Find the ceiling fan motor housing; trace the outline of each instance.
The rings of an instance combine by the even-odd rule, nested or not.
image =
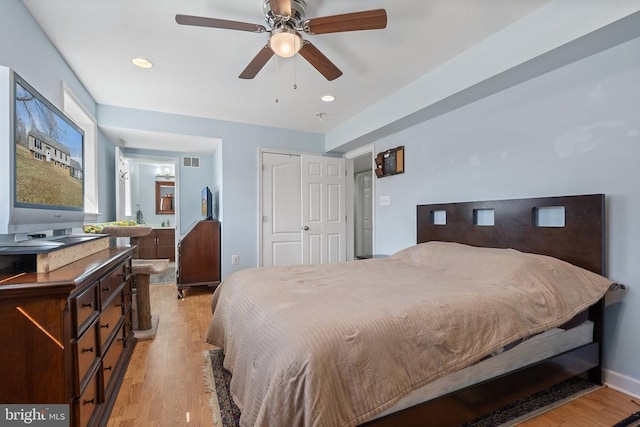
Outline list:
[[[291,0],[291,16],[287,19],[274,14],[271,8],[270,0],[262,0],[262,6],[265,17],[265,20],[270,27],[274,29],[280,27],[284,22],[288,22],[288,26],[293,28],[300,29],[305,18],[306,14],[306,4],[304,0]]]

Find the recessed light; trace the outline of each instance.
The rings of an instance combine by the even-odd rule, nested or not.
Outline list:
[[[134,65],[140,68],[148,69],[153,67],[154,65],[152,62],[144,58],[135,58],[130,61],[134,64]]]
[[[321,97],[321,100],[325,102],[331,102],[335,100],[335,97],[332,95],[325,95]]]

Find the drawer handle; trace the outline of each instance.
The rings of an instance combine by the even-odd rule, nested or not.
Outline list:
[[[102,288],[102,291],[106,292],[110,292],[110,286],[109,286]]]
[[[95,398],[91,398],[93,399],[84,400],[84,404],[94,404],[95,402]]]
[[[123,342],[125,341],[125,338],[118,338],[118,341]]]
[[[84,348],[82,349],[82,353],[91,353],[95,350],[94,349],[93,347],[88,347],[90,348]]]
[[[109,328],[109,324],[108,323],[100,326],[102,327],[101,328],[109,329],[107,328]]]
[[[104,371],[108,371],[106,370],[110,371],[112,370],[112,366],[107,366],[109,367],[104,367]]]
[[[83,303],[82,306],[84,308],[91,308],[93,307],[93,303],[91,302],[87,302],[89,303]]]

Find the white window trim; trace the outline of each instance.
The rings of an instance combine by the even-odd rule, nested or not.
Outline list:
[[[83,168],[85,192],[85,220],[90,222],[98,220],[99,212],[98,180],[99,178],[97,160],[97,120],[84,106],[66,83],[62,82],[63,102],[63,109],[65,113],[85,131]],[[78,117],[79,114],[84,117]]]

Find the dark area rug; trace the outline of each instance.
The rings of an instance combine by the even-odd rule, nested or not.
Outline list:
[[[490,427],[510,425],[543,413],[600,387],[580,378],[572,378],[548,389],[511,404],[464,424],[463,427]],[[219,414],[214,414],[214,419],[220,419],[223,427],[235,427],[239,426],[240,411],[231,397],[229,389],[231,378],[231,374],[223,368],[224,355],[221,349],[205,351],[205,358],[207,362],[205,368],[213,384],[209,384],[209,391],[216,393],[219,409]],[[631,424],[619,424],[620,427],[633,425]],[[212,405],[215,411],[217,405]],[[640,413],[635,415],[640,417]]]
[[[214,384],[209,384],[210,392],[215,392],[217,398],[218,408],[214,405],[212,405],[213,410],[219,409],[219,414],[214,414],[214,419],[220,419],[223,427],[234,427],[239,426],[240,410],[234,402],[231,396],[230,389],[231,373],[223,368],[224,354],[222,350],[214,349],[205,351],[205,357],[209,365],[204,368],[210,368],[211,379]]]
[[[534,394],[498,409],[492,412],[467,423],[465,423],[460,427],[484,427],[507,426],[529,419],[546,412],[596,389],[601,387],[579,377],[574,377],[540,392]]]

